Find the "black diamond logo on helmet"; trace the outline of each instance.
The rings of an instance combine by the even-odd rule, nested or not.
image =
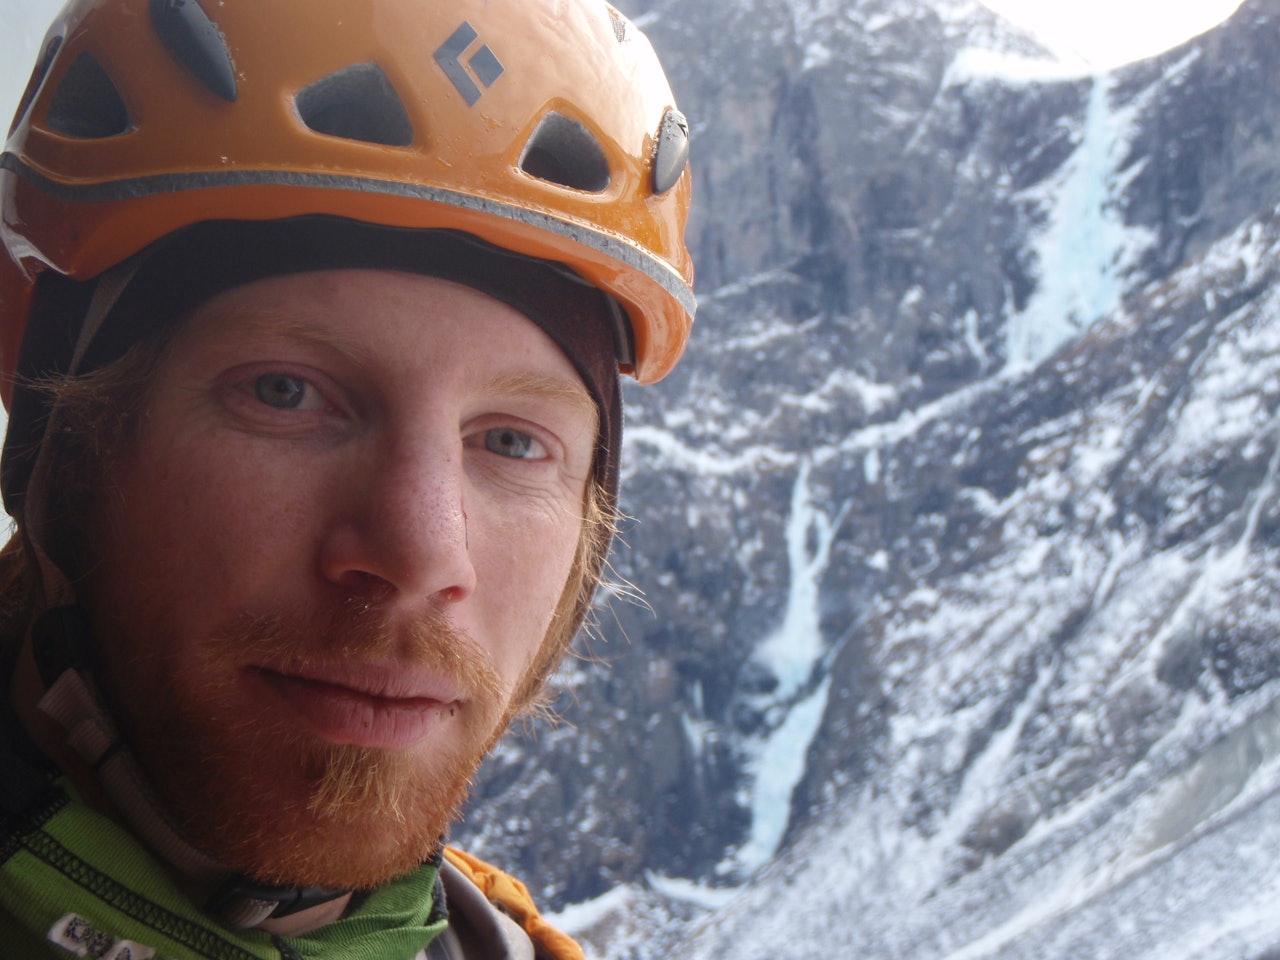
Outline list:
[[[478,38],[478,33],[469,22],[464,21],[461,25],[434,53],[434,58],[470,107],[482,97],[481,85],[487,90],[506,70],[488,45],[482,45],[463,63],[462,59]]]

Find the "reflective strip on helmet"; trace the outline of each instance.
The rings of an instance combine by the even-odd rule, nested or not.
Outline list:
[[[612,236],[535,211],[489,199],[442,188],[372,178],[269,170],[212,171],[187,174],[159,174],[100,183],[68,184],[56,181],[29,167],[16,155],[6,151],[0,157],[0,167],[31,181],[39,189],[58,200],[69,202],[105,202],[135,199],[185,191],[226,187],[276,185],[352,191],[427,201],[522,223],[583,245],[647,276],[669,294],[692,319],[696,309],[696,298],[681,276],[666,263]]]

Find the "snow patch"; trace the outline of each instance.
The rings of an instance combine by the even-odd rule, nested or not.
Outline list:
[[[731,887],[711,887],[681,878],[675,878],[647,871],[645,878],[651,889],[670,900],[693,905],[706,910],[723,908],[733,901],[741,892],[741,888]]]
[[[626,912],[630,906],[639,896],[639,891],[632,885],[621,885],[592,900],[570,905],[559,912],[546,915],[546,919],[555,927],[572,936],[579,936],[581,932],[593,928],[613,915]]]
[[[970,82],[997,82],[1014,86],[1033,83],[1059,82],[1093,75],[1094,69],[1082,60],[1061,60],[1046,56],[1039,56],[970,47],[962,50],[953,58],[942,84],[943,88],[963,85]]]

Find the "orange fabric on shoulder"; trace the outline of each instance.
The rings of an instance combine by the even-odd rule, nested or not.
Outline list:
[[[490,901],[501,906],[533,939],[551,953],[557,960],[585,960],[585,954],[576,941],[551,925],[541,916],[531,895],[523,883],[493,865],[453,847],[445,847],[445,857],[480,889]]]

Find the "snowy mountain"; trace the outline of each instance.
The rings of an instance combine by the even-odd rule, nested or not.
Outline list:
[[[1280,563],[1280,283],[1280,0],[1251,0],[1222,28],[1160,58],[1105,76],[1076,75],[974,3],[915,0],[651,0],[626,7],[657,45],[694,127],[700,314],[688,360],[660,387],[631,391],[624,490],[628,522],[613,565],[621,583],[600,611],[600,635],[565,675],[564,722],[503,745],[459,839],[515,868],[602,957],[1236,957],[1280,956],[1279,868],[1271,852],[1280,840]]]
[[[1280,783],[1280,709],[1275,702],[1277,565],[1280,363],[1275,260],[1280,251],[1280,226],[1270,214],[1212,247],[1203,261],[1157,283],[1036,370],[999,390],[977,385],[890,443],[865,431],[843,447],[877,452],[886,493],[881,512],[908,497],[916,516],[894,533],[907,575],[875,597],[831,656],[825,717],[806,753],[804,824],[766,876],[698,936],[695,957],[767,957],[784,941],[788,958],[829,957],[833,937],[855,956],[1256,956],[1280,942],[1274,815]],[[869,492],[852,494],[846,525],[871,516]]]

